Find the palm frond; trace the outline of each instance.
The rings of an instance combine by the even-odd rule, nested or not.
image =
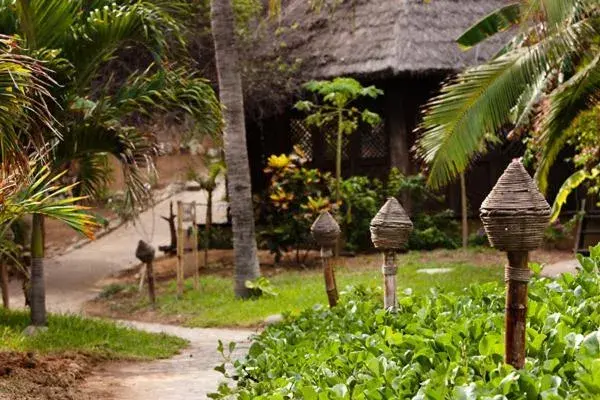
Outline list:
[[[498,9],[489,14],[477,22],[460,36],[456,40],[460,47],[465,50],[469,49],[490,37],[498,33],[506,30],[519,23],[521,15],[521,2],[514,2]]]
[[[536,180],[541,191],[545,192],[547,188],[549,171],[559,153],[569,138],[565,133],[570,124],[579,112],[588,108],[591,100],[597,93],[600,86],[600,53],[576,74],[550,94],[545,105],[545,109],[540,116],[538,129],[541,133],[539,140],[542,150],[536,173]]]
[[[40,166],[33,163],[30,173],[26,178],[21,177],[1,176],[0,181],[18,181],[18,186],[9,192],[2,193],[2,189],[0,185],[0,195],[3,199],[3,203],[0,209],[0,226],[7,226],[16,219],[28,214],[41,214],[65,223],[77,231],[89,237],[93,237],[95,230],[98,226],[93,216],[87,213],[86,208],[76,204],[84,198],[71,197],[69,194],[75,185],[64,186],[59,183],[62,174],[52,175],[51,169],[47,166]]]
[[[534,84],[564,58],[570,56],[579,49],[593,30],[587,20],[583,20],[558,29],[531,46],[515,49],[483,65],[469,69],[461,74],[454,80],[442,88],[441,94],[429,102],[420,129],[422,133],[418,143],[423,158],[430,166],[429,184],[434,187],[439,187],[448,183],[467,167],[472,158],[482,146],[482,141],[486,134],[493,134],[508,122],[510,113],[518,102],[526,88]]]
[[[553,221],[557,219],[560,214],[562,207],[566,203],[568,196],[584,182],[596,178],[600,173],[600,165],[588,171],[583,169],[577,171],[567,178],[559,190],[555,198],[552,208],[551,220]]]

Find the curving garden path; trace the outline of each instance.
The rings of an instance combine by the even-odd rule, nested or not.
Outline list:
[[[92,375],[85,385],[96,392],[102,392],[104,398],[117,400],[158,399],[164,400],[179,399],[205,399],[207,394],[216,390],[223,375],[213,370],[222,360],[216,349],[219,338],[226,344],[233,340],[239,344],[234,356],[243,356],[249,345],[249,338],[253,331],[245,330],[185,328],[178,326],[122,321],[120,323],[151,332],[164,332],[182,337],[190,341],[190,346],[179,355],[170,359],[147,362],[125,362],[109,364]],[[101,291],[100,281],[113,273],[132,267],[138,263],[134,255],[138,240],[144,239],[156,246],[171,242],[166,223],[160,219],[161,215],[168,215],[169,202],[178,200],[206,204],[204,192],[181,192],[159,203],[152,209],[144,212],[135,226],[131,224],[122,226],[92,242],[46,261],[45,273],[48,311],[59,313],[81,313],[84,303],[94,298]],[[20,307],[24,302],[19,284],[15,281],[11,286],[11,306]],[[226,204],[217,201],[214,209],[216,222],[226,219]],[[221,199],[225,188],[220,184],[215,194],[215,199]],[[198,213],[200,220],[204,219],[205,211],[201,205]]]

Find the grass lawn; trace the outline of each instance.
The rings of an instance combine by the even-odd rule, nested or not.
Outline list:
[[[96,358],[107,359],[140,359],[145,360],[170,357],[186,346],[187,342],[183,339],[165,334],[152,334],[118,326],[112,322],[69,315],[49,315],[49,329],[34,336],[25,336],[21,334],[29,323],[29,315],[23,311],[11,311],[0,308],[0,351],[32,351],[42,354],[49,354],[67,352],[76,352]]]
[[[255,300],[240,300],[233,297],[232,278],[214,275],[201,276],[201,290],[193,290],[191,278],[186,281],[186,290],[182,299],[177,299],[175,281],[159,284],[158,307],[157,312],[151,312],[145,294],[140,295],[134,285],[113,285],[106,288],[104,294],[107,299],[96,301],[96,306],[100,303],[107,314],[117,317],[127,316],[133,318],[175,321],[192,327],[235,326],[245,327],[260,324],[267,316],[280,313],[295,313],[319,303],[327,304],[322,269],[298,270],[273,273],[263,268],[263,274],[267,275],[278,296],[264,296]],[[417,292],[424,292],[435,286],[444,291],[458,291],[472,283],[501,280],[503,275],[502,258],[490,249],[476,249],[463,252],[436,253],[412,252],[399,257],[399,267],[397,279],[399,290],[410,288]],[[382,275],[380,271],[381,255],[373,254],[339,260],[341,264],[336,266],[336,279],[340,292],[350,285],[382,286]],[[450,272],[430,275],[416,271],[424,269],[452,268]]]

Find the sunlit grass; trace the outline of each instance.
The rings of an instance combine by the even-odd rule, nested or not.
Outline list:
[[[154,334],[119,326],[113,322],[96,319],[90,319],[72,315],[49,315],[49,329],[44,332],[40,332],[33,336],[26,336],[21,333],[29,325],[29,315],[25,312],[0,309],[0,351],[35,351],[43,354],[75,351],[96,357],[114,359],[153,359],[170,357],[186,346],[187,342],[183,339],[164,334]]]
[[[192,280],[187,280],[185,293],[181,299],[176,298],[176,286],[174,282],[161,285],[158,300],[158,313],[168,317],[175,317],[186,325],[195,327],[236,326],[244,327],[258,325],[266,316],[282,313],[295,313],[319,303],[326,305],[327,301],[321,269],[312,269],[305,271],[288,271],[272,276],[269,280],[278,294],[277,296],[263,296],[257,299],[241,300],[234,297],[232,279],[218,276],[202,276],[200,291],[193,290]],[[423,261],[419,259],[420,253],[402,256],[397,276],[398,290],[409,288],[416,292],[423,292],[435,287],[443,291],[459,291],[474,282],[499,281],[502,276],[502,269],[500,265],[493,264],[488,267],[475,266],[463,260]],[[359,257],[351,261],[349,266],[336,266],[336,278],[339,291],[353,285],[382,286],[382,275],[379,268],[381,258],[377,255]],[[131,295],[132,289],[129,296],[117,296],[110,304],[113,309],[126,314],[148,310],[149,304],[144,295]],[[452,268],[450,272],[430,275],[416,271],[425,268]],[[364,268],[359,265],[364,261]]]

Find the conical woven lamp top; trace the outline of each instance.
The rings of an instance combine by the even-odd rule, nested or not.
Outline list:
[[[550,220],[551,208],[522,164],[520,160],[513,160],[484,201],[480,208],[480,215],[490,242],[496,248],[506,251],[528,251],[539,247],[543,238],[543,233]]]
[[[540,192],[535,183],[520,161],[515,158],[509,165],[492,190],[483,202],[480,208],[481,213],[494,214],[509,214],[507,215],[519,214],[550,215],[551,208],[548,203]]]
[[[340,228],[338,224],[328,211],[323,211],[316,219],[311,227],[311,233],[316,242],[323,247],[334,247],[338,238],[340,233]]]
[[[376,248],[387,249],[399,249],[403,247],[408,240],[409,235],[413,228],[413,224],[403,208],[396,198],[390,197],[372,220],[370,226],[372,242]]]

